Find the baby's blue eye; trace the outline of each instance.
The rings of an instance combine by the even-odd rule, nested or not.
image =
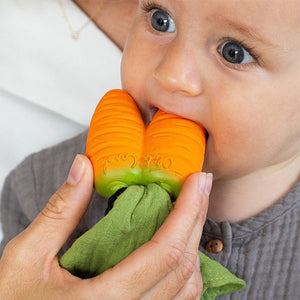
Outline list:
[[[161,32],[171,32],[171,33],[175,31],[175,26],[174,22],[168,13],[165,12],[159,9],[153,9],[151,12],[151,24],[154,29]]]
[[[233,64],[245,64],[255,62],[255,59],[244,47],[237,43],[232,41],[227,41],[220,46],[218,50],[220,54],[224,57],[224,59]]]

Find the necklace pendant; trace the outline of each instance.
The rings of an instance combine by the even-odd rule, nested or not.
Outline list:
[[[74,40],[78,40],[79,36],[79,32],[75,31],[73,31],[71,35],[71,36]]]

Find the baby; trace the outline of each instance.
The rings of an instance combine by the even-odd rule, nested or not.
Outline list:
[[[222,296],[218,299],[295,299],[299,297],[300,267],[299,210],[300,188],[299,176],[300,164],[300,84],[300,1],[266,0],[166,0],[154,1],[140,0],[138,11],[125,47],[121,68],[123,88],[134,98],[142,114],[145,124],[149,124],[158,108],[164,111],[182,116],[202,124],[207,132],[207,146],[203,172],[213,173],[214,179],[205,223],[199,249],[228,268],[232,272],[246,281],[247,287],[231,295]],[[29,224],[63,182],[75,153],[84,153],[86,132],[78,137],[28,158],[7,179],[2,198],[2,218],[5,236],[2,247]],[[193,272],[179,288],[169,281],[165,281],[163,286],[145,276],[135,277],[135,286],[127,279],[123,290],[119,288],[108,294],[113,297],[119,292],[127,299],[139,298],[160,299],[183,299],[188,295],[194,295],[192,299],[197,299],[201,293],[201,279]],[[75,238],[94,224],[104,212],[105,202],[99,200],[99,196],[93,192],[91,205],[79,226],[65,245],[62,251],[66,250]],[[83,184],[78,174],[86,174],[89,167],[86,158],[78,157],[70,172],[68,184],[72,186]],[[193,211],[191,198],[198,191],[195,187],[195,175],[184,186],[179,197],[179,212],[182,202]],[[0,265],[0,278],[8,273],[9,250]],[[140,250],[127,261],[127,268],[137,268],[137,258],[145,254]],[[21,241],[33,239],[35,230],[27,230],[26,238],[21,235]],[[176,220],[176,206],[171,221],[166,223],[175,230]],[[146,282],[151,286],[143,293],[135,287],[141,287]],[[114,283],[111,271],[103,280]],[[208,196],[210,184],[206,175],[206,195]],[[15,241],[14,247],[22,250],[25,246]],[[6,280],[6,285],[14,286],[13,281]]]

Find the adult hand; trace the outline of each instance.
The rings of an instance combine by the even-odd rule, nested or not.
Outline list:
[[[51,198],[46,206],[27,229],[8,243],[3,253],[0,263],[0,299],[40,299],[117,299],[121,297],[127,299],[199,299],[202,291],[202,282],[199,267],[198,247],[207,210],[208,196],[211,186],[211,176],[201,173],[195,173],[187,179],[178,198],[174,209],[161,227],[150,241],[146,243],[113,268],[92,279],[82,280],[74,276],[59,266],[57,255],[62,246],[78,224],[89,204],[93,183],[93,170],[90,162],[84,155],[79,155],[75,159],[67,180],[64,184]]]

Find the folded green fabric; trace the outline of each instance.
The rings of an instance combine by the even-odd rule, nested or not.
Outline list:
[[[72,246],[60,259],[60,265],[76,276],[83,278],[90,278],[95,276],[114,266],[143,244],[151,239],[155,232],[162,224],[173,208],[169,194],[162,188],[156,184],[152,183],[147,186],[134,185],[127,188],[117,199],[114,204],[113,209],[92,228],[75,241]],[[217,262],[212,260],[199,251],[200,256],[201,272],[203,280],[203,294],[200,300],[210,300],[221,294],[237,291],[245,286],[245,282],[235,276]]]

